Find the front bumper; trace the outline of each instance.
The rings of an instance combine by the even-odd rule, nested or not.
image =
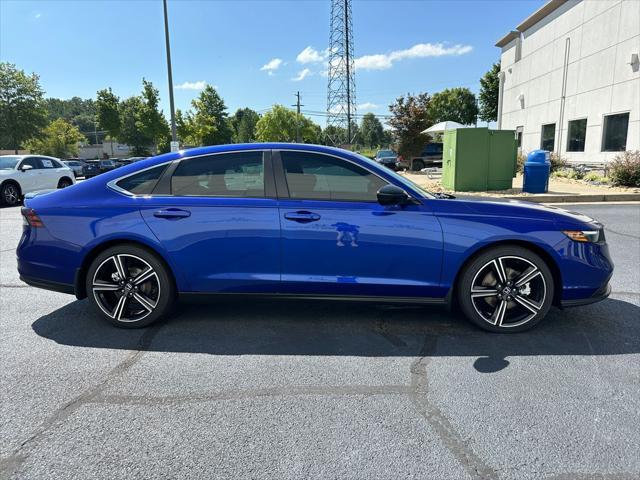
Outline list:
[[[561,301],[560,308],[567,308],[587,305],[601,301],[607,298],[610,294],[612,289],[610,284],[609,285],[608,281],[590,297],[578,299],[566,300]]]

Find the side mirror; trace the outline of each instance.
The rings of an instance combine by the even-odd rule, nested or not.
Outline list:
[[[389,184],[382,187],[377,193],[377,198],[379,203],[384,206],[396,205],[400,205],[404,203],[409,199],[409,195],[401,188],[391,184]]]
[[[23,172],[33,169],[33,166],[31,165],[21,165],[19,169],[19,170]]]

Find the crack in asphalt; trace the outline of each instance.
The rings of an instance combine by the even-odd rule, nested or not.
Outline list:
[[[431,359],[431,355],[435,352],[437,344],[437,337],[426,335],[419,357],[412,364],[410,369],[411,375],[411,389],[410,398],[415,407],[422,417],[429,423],[445,446],[452,454],[468,474],[475,479],[498,479],[497,473],[480,458],[473,451],[438,407],[432,404],[428,398],[428,387],[427,368]]]
[[[301,386],[225,391],[206,394],[191,394],[167,396],[132,395],[102,395],[92,398],[91,403],[97,403],[119,405],[167,405],[204,402],[212,401],[239,400],[264,397],[331,395],[343,396],[352,395],[366,396],[385,395],[406,395],[412,391],[408,385],[387,385],[377,386],[355,385],[347,385],[345,386]]]
[[[640,241],[640,236],[619,232],[612,230],[609,228],[605,228],[606,233],[612,233],[618,235],[636,239],[639,239]]]
[[[40,426],[34,433],[21,443],[19,447],[9,456],[0,460],[0,478],[7,478],[18,470],[28,457],[24,451],[28,449],[29,445],[36,442],[53,427],[61,423],[81,407],[96,398],[113,378],[117,377],[137,363],[150,347],[152,342],[162,325],[157,325],[146,330],[141,336],[138,342],[137,349],[132,351],[117,365],[110,370],[101,382],[86,390],[62,406],[42,422]]]

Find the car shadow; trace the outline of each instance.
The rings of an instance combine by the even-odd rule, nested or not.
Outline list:
[[[376,305],[303,301],[284,301],[218,302],[205,305],[181,305],[170,319],[155,327],[133,330],[115,328],[97,316],[86,301],[76,301],[38,319],[31,325],[35,333],[59,344],[78,347],[209,354],[214,355],[291,355],[389,357],[475,357],[474,368],[480,372],[491,373],[507,368],[510,357],[549,355],[585,355],[590,356],[632,354],[640,352],[640,306],[613,298],[596,304],[562,311],[553,308],[547,318],[531,331],[514,334],[493,334],[482,331],[455,315],[434,307],[386,307]]]

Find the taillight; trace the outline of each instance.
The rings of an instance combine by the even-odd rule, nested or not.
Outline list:
[[[21,211],[23,218],[23,224],[30,226],[34,228],[39,228],[44,226],[42,221],[35,211],[31,208],[23,207]]]

